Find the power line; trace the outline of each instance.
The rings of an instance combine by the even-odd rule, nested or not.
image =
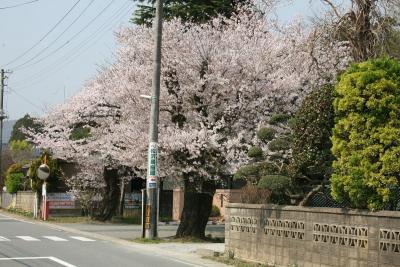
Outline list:
[[[100,13],[99,13],[83,27],[80,31],[73,35],[70,39],[60,46],[51,52],[47,55],[29,65],[23,66],[25,64],[21,64],[12,69],[14,70],[23,69],[24,69],[32,66],[46,59],[56,53],[67,45],[77,36],[85,30],[99,17],[108,9],[115,0],[111,0],[108,5],[101,10]]]
[[[31,51],[39,44],[50,34],[54,31],[57,27],[72,11],[78,4],[81,0],[78,0],[67,12],[44,36],[31,47],[24,52],[23,53],[7,63],[6,62],[6,66],[13,63],[21,58]]]
[[[1,10],[14,8],[29,4],[40,1],[38,0],[34,0],[30,1],[14,5],[10,6],[2,7],[0,7]]]
[[[44,80],[50,77],[78,58],[85,52],[100,40],[101,37],[103,37],[103,33],[115,27],[120,21],[123,18],[130,12],[132,12],[132,9],[128,9],[127,11],[122,14],[126,6],[129,1],[126,1],[117,11],[94,32],[87,38],[81,42],[70,51],[48,66],[39,71],[38,73],[30,76],[22,81],[22,84],[17,85],[18,89],[22,89],[34,85],[41,83]],[[34,82],[31,80],[34,79]],[[92,40],[92,42],[88,41]],[[110,27],[103,27],[108,26]]]
[[[95,0],[91,0],[91,1],[73,21],[68,25],[66,29],[57,36],[51,43],[41,50],[28,60],[21,64],[15,67],[16,68],[23,66],[37,58],[39,56],[50,47],[63,36],[65,32],[69,30],[75,23],[86,11],[92,4],[94,1]]]
[[[13,89],[10,87],[7,88],[11,91],[9,92],[11,92],[15,94],[25,101],[27,103],[36,108],[37,110],[42,112],[43,110],[43,108],[39,106],[21,94],[17,91]]]

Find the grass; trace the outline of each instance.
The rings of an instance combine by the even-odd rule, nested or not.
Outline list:
[[[31,218],[33,217],[33,213],[31,212],[26,211],[18,209],[10,208],[8,209],[3,209],[3,210],[8,212],[11,213],[24,216],[25,217]]]
[[[133,242],[149,244],[170,243],[223,243],[225,239],[219,238],[215,238],[207,237],[204,239],[192,237],[179,238],[175,238],[173,235],[172,237],[162,238],[153,239],[137,238],[132,240]]]
[[[48,220],[49,222],[60,223],[88,223],[93,222],[93,219],[89,218],[91,217],[83,216],[69,216],[67,217],[49,217]]]
[[[132,241],[137,243],[148,244],[156,244],[169,242],[164,239],[157,238],[155,239],[138,238],[137,238],[135,239],[132,240]]]
[[[275,265],[269,265],[258,263],[249,262],[242,260],[234,258],[230,258],[222,255],[223,256],[215,257],[202,257],[206,259],[207,259],[221,263],[237,267],[272,267]]]

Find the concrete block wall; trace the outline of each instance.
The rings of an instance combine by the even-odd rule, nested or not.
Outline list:
[[[20,191],[15,194],[16,200],[15,208],[21,210],[27,211],[29,212],[33,212],[34,208],[35,197],[35,193],[30,191]]]
[[[260,205],[246,204],[228,204],[226,208],[225,247],[226,252],[234,253],[235,257],[264,263],[275,264],[275,266],[317,267],[325,267],[354,266],[361,267],[376,266],[381,267],[400,266],[400,212],[385,211],[377,212],[372,212],[361,210],[349,210],[330,208],[307,208],[295,206]]]

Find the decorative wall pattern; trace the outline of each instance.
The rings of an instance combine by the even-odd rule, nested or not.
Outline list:
[[[341,246],[361,248],[368,249],[368,227],[353,226],[333,224],[314,223],[313,228],[313,241],[318,242],[327,243]]]
[[[230,230],[236,232],[247,232],[252,234],[256,234],[257,232],[258,224],[257,226],[258,220],[258,219],[254,217],[247,217],[231,216],[230,219]]]
[[[264,223],[264,231],[265,235],[280,237],[296,239],[300,239],[301,240],[305,238],[305,223],[302,221],[280,220],[278,219],[266,219]]]
[[[400,229],[395,230],[391,229],[380,229],[379,234],[379,247],[380,251],[386,252],[399,253],[400,255]]]

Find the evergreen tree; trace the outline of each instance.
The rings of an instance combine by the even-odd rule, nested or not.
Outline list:
[[[39,131],[41,127],[39,123],[32,117],[28,114],[27,114],[22,118],[18,120],[17,120],[13,127],[10,138],[9,142],[26,140],[27,136],[22,130],[22,128],[31,129],[35,131]]]
[[[240,4],[244,4],[248,2],[248,0],[164,0],[164,5],[163,14],[164,20],[170,20],[174,18],[179,18],[186,22],[203,23],[208,21],[217,15],[221,15],[225,17],[230,17],[237,9]],[[155,13],[155,0],[136,0],[139,4],[132,20],[133,23],[140,25],[146,25],[151,26]]]

